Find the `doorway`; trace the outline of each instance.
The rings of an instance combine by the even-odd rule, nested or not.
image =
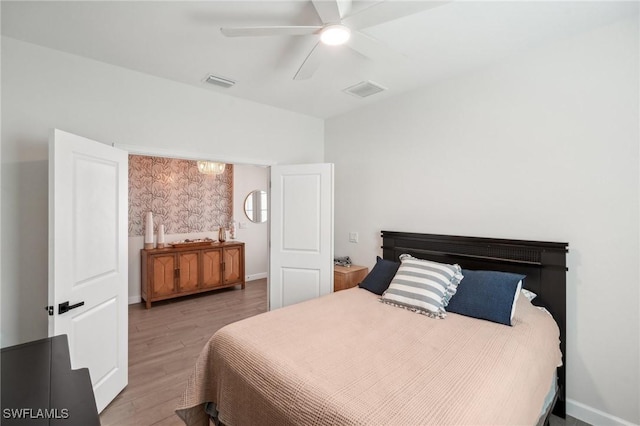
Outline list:
[[[140,251],[149,237],[145,236],[144,217],[151,210],[155,231],[162,224],[164,229],[164,242],[169,242],[210,238],[216,240],[218,236],[218,228],[222,226],[227,229],[228,240],[244,242],[245,257],[244,280],[249,281],[266,278],[268,263],[268,222],[252,222],[245,212],[245,201],[248,195],[256,191],[266,191],[268,186],[269,167],[241,164],[228,164],[223,173],[216,175],[205,175],[199,172],[195,160],[191,160],[166,156],[141,155],[130,153],[129,188],[129,304],[141,302],[141,266]],[[232,239],[228,229],[235,223],[235,234]],[[154,231],[151,240],[158,241]]]

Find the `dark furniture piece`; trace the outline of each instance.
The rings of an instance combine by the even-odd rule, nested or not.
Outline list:
[[[418,258],[446,263],[456,263],[465,269],[484,270],[492,270],[519,273],[527,276],[524,282],[524,287],[538,294],[533,304],[545,307],[552,315],[556,321],[560,330],[560,346],[563,356],[563,366],[558,368],[558,386],[557,399],[552,413],[565,419],[566,319],[566,255],[569,243],[527,241],[519,240],[425,234],[387,231],[382,231],[384,259],[398,261],[400,254],[407,253]]]
[[[37,426],[44,425],[87,426],[100,425],[100,421],[88,369],[84,368],[75,370],[71,369],[68,341],[66,334],[1,349],[1,412],[3,425],[29,425]]]

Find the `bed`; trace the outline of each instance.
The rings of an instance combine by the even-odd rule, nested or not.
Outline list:
[[[532,303],[526,297],[517,297],[510,326],[449,312],[444,319],[433,319],[380,301],[380,296],[362,288],[353,288],[256,316],[227,326],[216,332],[199,356],[176,413],[189,425],[207,425],[211,419],[228,426],[247,425],[492,424],[534,424],[544,422],[552,408],[555,414],[564,417],[565,353],[566,243],[558,243],[382,231],[382,258],[387,261],[397,261],[403,254],[424,260],[459,265],[468,270],[487,270],[526,275],[523,286],[537,295]]]

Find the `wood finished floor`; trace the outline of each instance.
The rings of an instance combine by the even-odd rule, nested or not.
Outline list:
[[[206,342],[216,330],[228,324],[267,311],[267,294],[266,279],[248,282],[244,291],[239,286],[199,295],[155,303],[148,311],[143,304],[129,305],[129,383],[125,389],[100,415],[102,426],[117,425],[183,425],[182,421],[172,412],[178,403],[196,359]]]
[[[153,425],[183,425],[182,421],[172,412],[178,403],[196,359],[206,342],[215,331],[228,324],[267,311],[267,290],[266,279],[247,282],[245,291],[237,287],[205,294],[156,303],[148,310],[141,304],[129,305],[129,385],[100,415],[102,426]],[[585,423],[570,416],[565,419],[552,416],[550,426],[589,426]]]

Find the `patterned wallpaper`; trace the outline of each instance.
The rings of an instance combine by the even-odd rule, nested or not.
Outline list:
[[[232,219],[233,209],[233,165],[227,164],[224,174],[216,175],[206,175],[199,172],[195,161],[134,155],[129,155],[129,218],[128,229],[130,237],[144,235],[144,222],[146,213],[152,210],[154,221],[154,235],[159,224],[165,224],[165,234],[216,231],[219,226],[228,226]]]

